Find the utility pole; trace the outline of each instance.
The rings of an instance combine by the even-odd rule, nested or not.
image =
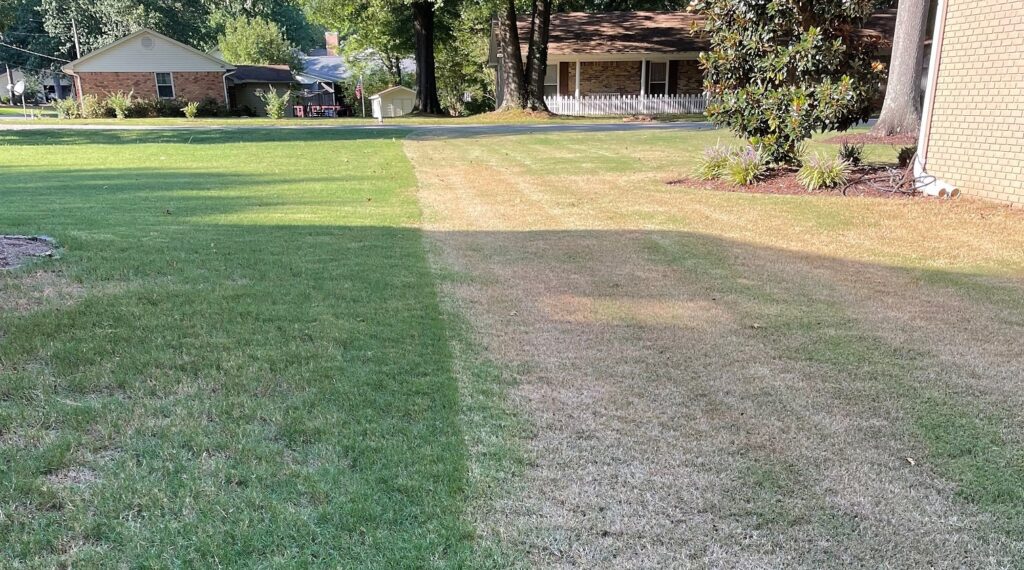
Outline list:
[[[76,20],[72,17],[72,28],[76,59],[81,58],[80,47],[79,39],[77,31]]]
[[[12,70],[9,64],[6,64],[7,88],[11,106],[15,105],[15,102],[13,92],[13,87],[14,83]]]
[[[362,117],[364,118],[366,117],[365,92],[363,92],[363,78],[361,73],[359,79],[359,83],[360,97],[362,108]]]

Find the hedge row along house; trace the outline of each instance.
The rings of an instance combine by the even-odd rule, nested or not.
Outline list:
[[[711,47],[701,31],[704,23],[701,15],[679,11],[636,11],[596,13],[571,12],[551,14],[545,96],[549,109],[556,114],[587,115],[614,115],[640,113],[702,113],[707,100],[703,94],[703,73],[698,60],[700,54]],[[879,59],[888,62],[895,23],[896,10],[881,11],[868,21],[861,32],[876,35],[880,40]],[[525,16],[518,21],[518,34],[524,59],[527,54],[530,20]],[[488,65],[497,68],[501,55],[492,26]],[[499,106],[505,94],[501,73],[497,73],[496,98]]]
[[[178,99],[192,101],[211,101],[242,114],[265,115],[263,103],[258,94],[259,90],[273,89],[279,92],[293,91],[298,105],[338,105],[337,84],[344,79],[345,73],[340,58],[329,54],[318,54],[303,59],[309,69],[296,75],[286,66],[233,65],[218,58],[216,52],[206,53],[149,29],[141,29],[63,66],[62,70],[73,79],[75,91],[79,96],[92,95],[102,98],[117,92],[133,92],[135,97],[143,99]],[[288,115],[292,114],[293,108],[288,106]]]

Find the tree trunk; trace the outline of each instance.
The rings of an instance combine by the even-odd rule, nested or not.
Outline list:
[[[544,98],[545,82],[551,9],[551,0],[534,0],[532,28],[526,67],[527,97],[527,108],[536,111],[548,111]]]
[[[929,8],[929,0],[899,0],[892,55],[883,107],[878,121],[872,130],[873,134],[885,136],[896,134],[916,133],[920,126],[922,111],[921,88],[924,47],[923,42]]]
[[[500,110],[525,108],[526,100],[526,89],[521,50],[518,33],[514,0],[505,0],[504,10],[499,11],[496,24],[498,48],[501,54],[500,68],[498,72],[502,74],[502,80],[504,92],[501,96]]]
[[[415,56],[417,68],[416,81],[417,87],[413,112],[441,115],[442,111],[437,92],[435,69],[434,44],[434,7],[431,1],[419,0],[412,3],[414,19],[415,47]]]

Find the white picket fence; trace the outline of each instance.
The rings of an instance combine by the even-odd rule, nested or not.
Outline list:
[[[705,93],[692,95],[611,95],[583,96],[579,97],[569,96],[553,96],[545,97],[545,102],[552,113],[560,115],[577,116],[690,114],[701,114],[707,109],[708,97]]]

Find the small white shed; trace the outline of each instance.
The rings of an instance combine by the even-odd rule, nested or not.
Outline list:
[[[373,117],[378,119],[398,117],[409,113],[412,111],[415,99],[415,91],[403,86],[395,86],[370,96]]]

